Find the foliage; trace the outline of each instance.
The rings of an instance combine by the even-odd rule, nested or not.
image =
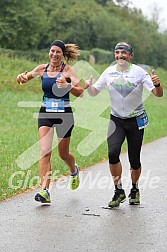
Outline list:
[[[112,55],[111,51],[107,51],[102,49],[97,48],[94,48],[91,50],[91,54],[95,57],[97,65],[98,64],[105,64],[109,63],[108,64],[113,62],[114,61],[113,54]]]
[[[10,58],[17,58],[17,57],[21,58],[21,57],[26,59],[29,60],[36,62],[47,62],[48,60],[48,50],[39,50],[33,51],[35,50],[27,51],[16,50],[6,49],[1,49],[0,47],[0,55],[9,57]]]
[[[90,51],[88,50],[81,50],[80,52],[80,56],[79,54],[78,60],[84,60],[89,62],[90,55]]]
[[[1,11],[0,18],[0,47],[8,49],[13,49],[19,51],[48,49],[53,39],[60,39],[67,43],[77,43],[81,49],[90,51],[93,48],[100,48],[108,51],[113,50],[115,44],[120,41],[127,41],[133,46],[135,54],[134,62],[167,68],[166,64],[167,56],[166,46],[167,36],[166,32],[159,32],[158,15],[160,14],[155,10],[153,19],[149,20],[142,14],[141,10],[134,8],[129,8],[130,1],[126,0],[73,0],[69,1],[65,0],[34,0],[25,0],[20,2],[19,0],[0,0],[0,7]],[[157,22],[155,18],[157,16]]]
[[[45,11],[40,7],[33,1],[29,0],[20,1],[16,0],[1,0],[0,5],[1,12],[0,19],[0,35],[1,47],[13,49],[27,49],[31,48],[36,49],[38,45],[41,36],[46,29],[47,23],[47,17]]]

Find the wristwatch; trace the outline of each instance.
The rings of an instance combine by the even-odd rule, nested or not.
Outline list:
[[[160,83],[156,85],[154,84],[155,87],[160,87]]]
[[[67,77],[68,78],[65,78],[68,83],[71,83],[71,78]]]

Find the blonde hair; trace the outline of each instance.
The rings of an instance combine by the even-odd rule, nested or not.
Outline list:
[[[76,58],[80,55],[80,51],[78,45],[74,44],[65,44],[65,46],[64,57],[67,62],[68,63],[76,59],[78,59]]]

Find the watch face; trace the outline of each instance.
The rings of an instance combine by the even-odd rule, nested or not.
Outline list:
[[[71,83],[71,79],[68,77],[67,76],[66,81],[69,83]]]
[[[154,84],[155,87],[160,87],[160,83],[158,84]]]

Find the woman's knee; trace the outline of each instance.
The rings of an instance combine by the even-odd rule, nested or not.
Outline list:
[[[43,147],[41,148],[40,149],[40,158],[50,158],[51,156],[51,150],[47,148]]]
[[[67,160],[69,156],[69,153],[60,153],[59,151],[59,157],[63,160]]]

